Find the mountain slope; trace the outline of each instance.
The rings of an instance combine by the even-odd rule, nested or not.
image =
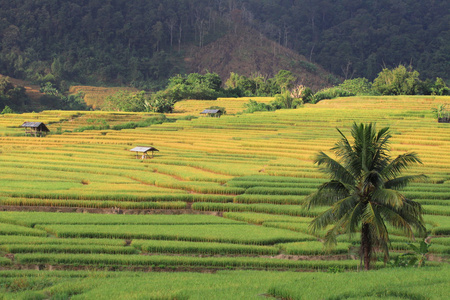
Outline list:
[[[245,73],[259,71],[269,74],[278,68],[321,72],[308,63],[296,63],[299,59],[289,60],[291,54],[281,50],[277,45],[281,45],[305,56],[328,71],[344,78],[364,77],[373,80],[384,66],[391,68],[400,64],[410,64],[421,73],[422,79],[440,77],[450,82],[450,1],[418,0],[342,1],[328,0],[315,1],[307,0],[278,1],[236,0],[222,1],[200,0],[139,0],[131,1],[119,0],[47,1],[25,0],[20,1],[0,0],[0,73],[41,83],[51,80],[59,83],[63,81],[95,85],[130,85],[150,89],[164,86],[168,77],[188,71],[182,59],[186,54],[183,50],[199,44],[202,49],[195,49],[187,58],[189,69],[197,71],[207,67],[215,67],[226,77],[225,70],[241,70]],[[257,31],[246,33],[237,25],[250,26]],[[242,43],[232,35],[244,36]],[[232,46],[227,50],[214,51],[221,44],[221,49]],[[265,42],[264,35],[276,43]],[[228,61],[235,67],[227,69]],[[278,58],[279,52],[288,59]],[[213,52],[209,59],[206,51]],[[238,56],[235,64],[231,60]],[[311,84],[321,86],[313,80]]]
[[[338,80],[317,65],[307,61],[305,57],[270,40],[265,37],[256,30],[243,26],[234,32],[232,31],[221,38],[203,47],[191,47],[185,60],[187,68],[190,72],[204,72],[205,70],[218,73],[222,79],[226,80],[232,72],[248,76],[259,73],[267,77],[273,77],[279,70],[284,69],[289,70],[295,74],[299,80],[299,83],[317,90],[333,83]]]

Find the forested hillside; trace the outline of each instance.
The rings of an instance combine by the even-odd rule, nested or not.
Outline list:
[[[239,26],[251,26],[260,32],[261,38],[266,37],[305,56],[309,63],[317,63],[340,77],[347,78],[362,76],[373,79],[383,66],[393,67],[401,63],[410,64],[421,73],[422,77],[441,77],[448,82],[450,65],[450,1],[418,0],[342,1],[328,0],[319,1],[303,0],[280,1],[268,0],[215,0],[136,0],[132,1],[118,0],[101,1],[95,0],[74,0],[68,1],[46,0],[24,0],[20,1],[0,0],[0,73],[37,82],[56,81],[64,86],[65,82],[72,82],[96,84],[123,84],[149,88],[163,85],[169,76],[190,71],[188,55],[194,47],[202,49],[229,33],[239,33]],[[263,58],[263,63],[273,63]]]
[[[320,64],[328,70],[345,78],[354,77],[365,77],[373,80],[384,65],[391,68],[401,64],[410,64],[421,73],[424,78],[441,77],[448,81],[450,77],[450,1],[420,0],[380,0],[374,1],[352,0],[323,0],[319,1],[309,0],[275,1],[246,0],[244,5],[251,17],[252,23],[270,37],[306,56],[311,60]]]

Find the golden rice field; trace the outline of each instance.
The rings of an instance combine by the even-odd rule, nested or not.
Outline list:
[[[225,107],[227,114],[235,114],[244,111],[244,104],[248,103],[249,99],[256,100],[259,102],[268,103],[274,100],[274,97],[243,97],[241,98],[219,98],[216,100],[196,100],[182,101],[175,103],[174,110],[174,115],[199,115],[200,112],[207,108],[214,106]]]
[[[432,267],[448,260],[450,248],[450,124],[437,123],[430,110],[441,103],[450,103],[450,97],[357,97],[328,100],[293,110],[280,110],[272,112],[241,113],[248,99],[220,99],[216,101],[181,101],[175,108],[176,113],[168,116],[170,122],[132,129],[112,130],[113,126],[155,118],[155,114],[139,113],[46,111],[39,113],[1,115],[0,121],[0,208],[8,210],[41,210],[49,212],[0,212],[0,264],[9,269],[32,268],[88,268],[129,271],[177,271],[235,269],[278,270],[357,270],[360,262],[354,255],[359,238],[340,237],[338,246],[330,253],[325,252],[319,243],[326,231],[311,235],[307,225],[324,207],[307,211],[301,206],[304,198],[327,179],[312,162],[317,151],[328,151],[339,138],[336,127],[348,135],[352,122],[376,122],[378,128],[389,126],[393,134],[391,148],[393,156],[410,151],[417,152],[424,163],[410,169],[406,174],[427,174],[426,181],[413,183],[403,193],[422,204],[431,241]],[[47,124],[52,134],[42,138],[26,137],[19,126],[26,121],[39,121]],[[407,239],[399,232],[391,228],[392,258],[407,249]],[[228,114],[218,118],[201,117],[187,118],[213,105],[226,107]],[[153,146],[159,150],[153,158],[142,160],[129,150],[136,146]],[[105,215],[55,212],[97,212],[123,213],[123,215]],[[180,296],[169,291],[155,297],[162,299]],[[159,215],[130,215],[153,212]],[[374,263],[375,268],[383,268],[383,263]],[[94,129],[107,124],[110,129]],[[279,289],[272,294],[283,297]],[[91,126],[90,130],[76,130]],[[0,272],[0,276],[14,276]]]

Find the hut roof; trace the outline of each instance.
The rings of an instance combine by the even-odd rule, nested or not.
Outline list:
[[[44,123],[40,122],[24,122],[21,126],[21,127],[32,128],[37,128],[43,131],[49,132],[49,130]]]
[[[221,110],[217,109],[205,109],[205,110],[200,113],[203,114],[210,114],[221,113]]]
[[[136,152],[140,152],[145,153],[149,151],[159,151],[159,150],[153,147],[149,147],[140,146],[136,147],[130,150],[131,151]]]

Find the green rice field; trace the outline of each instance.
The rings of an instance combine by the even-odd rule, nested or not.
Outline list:
[[[242,114],[247,99],[220,99],[220,107],[229,105],[228,114],[219,118],[199,117],[199,112],[213,104],[200,101],[184,101],[179,103],[175,114],[169,115],[163,123],[128,129],[133,124],[160,117],[150,113],[51,111],[36,113],[0,115],[0,299],[260,299],[266,297],[285,299],[444,299],[450,292],[448,285],[448,262],[450,247],[450,125],[435,121],[431,109],[442,103],[450,103],[450,97],[424,96],[402,97],[353,97],[322,101],[296,109]],[[424,162],[404,172],[410,175],[426,174],[427,179],[413,183],[402,191],[409,198],[421,203],[431,246],[425,268],[392,268],[381,256],[373,264],[374,270],[362,273],[358,253],[359,234],[338,236],[338,246],[327,252],[322,245],[325,230],[311,234],[308,227],[312,219],[327,208],[321,206],[307,211],[302,205],[305,198],[327,179],[312,162],[317,151],[327,152],[339,138],[336,126],[347,135],[353,122],[375,122],[378,128],[389,126],[393,134],[390,153],[394,156],[413,150]],[[392,259],[408,250],[408,240],[401,231],[389,227]],[[51,132],[45,137],[27,137],[20,125],[25,121],[46,123]],[[151,158],[144,159],[129,150],[137,146],[152,146],[160,150]],[[342,290],[346,282],[353,283]]]

